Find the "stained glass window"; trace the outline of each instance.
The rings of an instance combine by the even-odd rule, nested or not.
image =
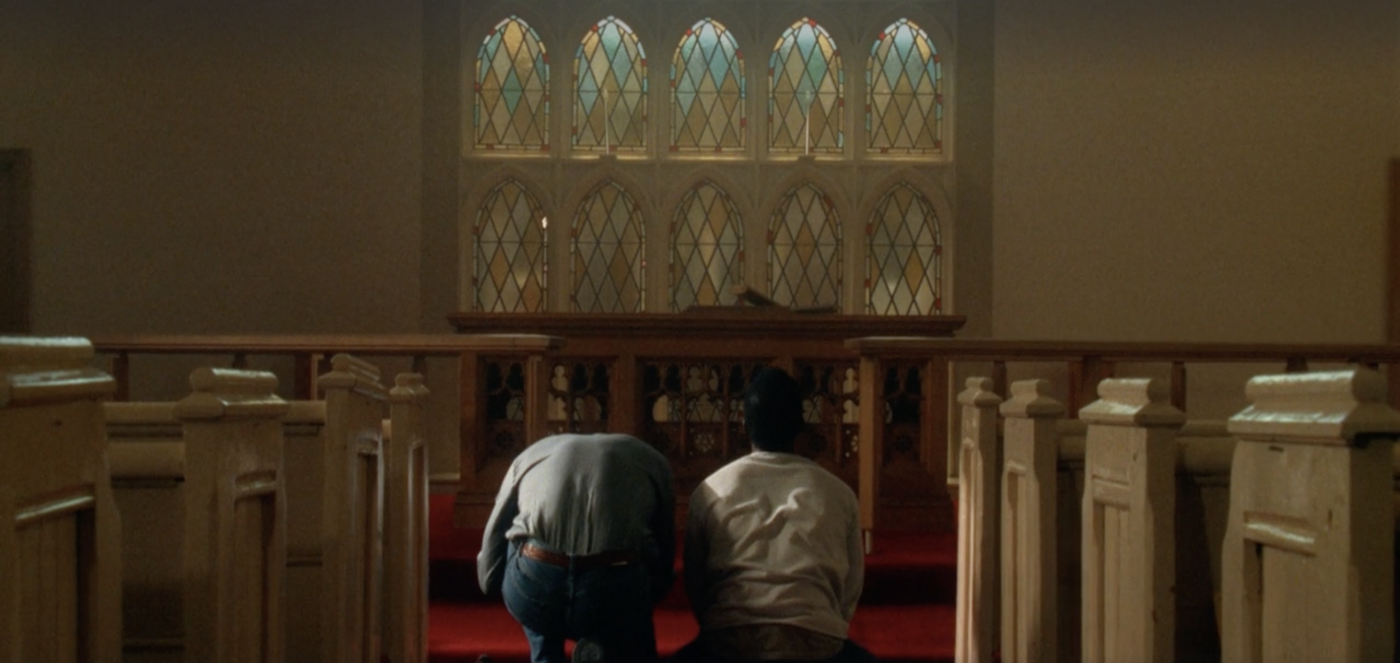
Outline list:
[[[474,122],[477,148],[492,150],[548,150],[548,119],[549,107],[548,88],[549,70],[546,50],[535,31],[519,18],[512,15],[500,23],[489,33],[478,53],[475,90]]]
[[[769,119],[770,147],[777,151],[806,152],[840,152],[844,146],[842,123],[844,77],[839,52],[829,33],[813,20],[804,18],[786,30],[776,44],[769,65],[770,96],[769,101]]]
[[[575,92],[573,138],[575,149],[594,151],[623,151],[644,149],[647,117],[646,99],[647,85],[645,53],[637,37],[628,25],[614,17],[608,17],[595,25],[586,33],[577,51],[575,62]]]
[[[939,55],[927,34],[914,23],[906,19],[901,19],[882,31],[872,48],[867,70],[867,85],[869,92],[866,111],[866,126],[871,150],[884,153],[925,154],[941,152],[943,108],[941,66]]]
[[[574,310],[588,312],[638,312],[644,309],[644,227],[640,209],[632,197],[616,181],[608,180],[595,187],[579,206],[573,225],[572,263],[573,301]]]
[[[742,281],[743,249],[742,221],[733,202],[725,192],[707,179],[695,185],[680,202],[671,227],[672,245],[670,266],[673,310],[680,311],[695,305],[714,305],[734,303],[733,286]]]
[[[486,197],[478,212],[475,234],[474,284],[476,293],[475,309],[480,311],[501,312],[529,312],[546,310],[547,250],[546,220],[537,201],[519,181],[509,179],[496,186]]]
[[[737,151],[744,149],[744,130],[746,123],[744,112],[745,86],[742,54],[735,39],[724,26],[710,19],[703,19],[685,32],[673,59],[670,79],[672,87],[672,151]]]
[[[891,315],[941,314],[941,235],[939,221],[932,205],[922,194],[906,184],[900,184],[887,193],[879,203],[867,227],[868,243],[866,289],[867,311],[874,314]]]
[[[796,187],[787,193],[777,206],[769,232],[768,245],[768,274],[769,296],[776,301],[797,306],[818,306],[839,305],[841,280],[841,230],[834,205],[828,196],[811,183]]]

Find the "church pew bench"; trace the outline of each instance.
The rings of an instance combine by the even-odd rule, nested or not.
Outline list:
[[[288,632],[299,634],[288,646],[289,660],[418,663],[426,660],[427,499],[428,487],[425,400],[428,392],[419,373],[400,374],[393,389],[382,386],[378,367],[350,355],[338,354],[331,359],[331,370],[317,381],[325,400],[291,402],[286,420],[289,491],[289,591]]]
[[[1387,405],[1384,378],[1372,369],[1254,378],[1245,390],[1252,405],[1229,420],[1229,429],[1240,441],[1231,470],[1231,494],[1226,538],[1223,547],[1224,584],[1222,620],[1223,661],[1242,663],[1284,659],[1328,662],[1391,661],[1394,655],[1394,438],[1400,434],[1400,414]]]
[[[104,405],[113,488],[128,529],[122,543],[127,566],[124,571],[125,661],[282,661],[286,639],[283,627],[286,538],[286,504],[281,419],[288,405],[274,394],[278,380],[271,373],[204,368],[191,373],[192,394],[177,403],[108,403]]]
[[[1050,384],[1043,380],[1028,380],[1011,384],[1011,398],[1000,406],[1004,430],[1000,512],[1001,550],[999,583],[1001,587],[1000,642],[1002,659],[1008,661],[1067,661],[1080,659],[1081,528],[1087,424],[1079,419],[1064,419],[1065,407],[1050,396]],[[1223,537],[1224,513],[1227,502],[1229,459],[1235,444],[1220,421],[1187,421],[1175,437],[1174,515],[1179,582],[1176,587],[1177,653],[1193,661],[1218,656],[1216,604],[1219,588],[1219,545]],[[1133,406],[1119,403],[1112,407],[1127,410]]]
[[[7,663],[75,663],[79,661],[117,661],[121,654],[121,527],[104,460],[101,400],[115,391],[111,377],[91,367],[94,350],[84,338],[0,337],[0,465],[0,598],[0,661]]]

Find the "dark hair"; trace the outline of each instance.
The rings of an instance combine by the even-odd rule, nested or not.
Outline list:
[[[803,427],[801,392],[797,381],[782,369],[769,367],[759,372],[748,386],[744,401],[745,426],[753,448],[765,451],[793,452],[796,437]]]

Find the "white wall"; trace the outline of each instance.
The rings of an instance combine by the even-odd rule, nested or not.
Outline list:
[[[183,0],[108,2],[94,0],[3,0],[0,11],[0,145],[33,150],[33,322],[38,333],[417,331],[421,184],[422,14],[416,3],[380,0],[358,3]]]
[[[1383,0],[1327,2],[1083,1],[998,0],[996,22],[994,329],[999,338],[1225,341],[1380,342],[1383,335],[1387,159],[1400,155],[1399,3]]]

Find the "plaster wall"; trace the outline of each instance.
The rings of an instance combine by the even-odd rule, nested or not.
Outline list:
[[[1384,336],[1386,165],[1400,143],[1400,47],[1400,4],[1378,0],[1331,2],[1134,2],[998,0],[996,10],[994,185],[994,336],[1005,339],[1067,339],[1298,342],[1380,342]]]
[[[30,148],[33,156],[33,332],[50,334],[417,331],[421,203],[422,9],[410,3],[375,0],[360,3],[179,0],[124,2],[3,0],[0,8],[0,145]]]

